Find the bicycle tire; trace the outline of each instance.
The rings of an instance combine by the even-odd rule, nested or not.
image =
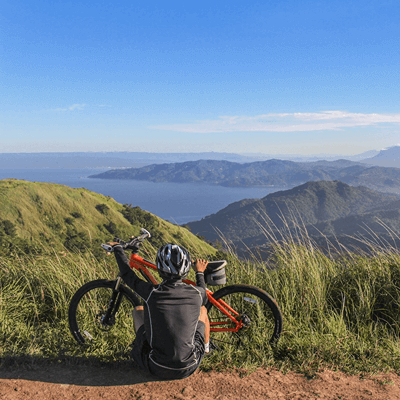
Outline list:
[[[76,341],[80,344],[97,344],[101,343],[112,346],[114,342],[124,340],[131,343],[133,341],[135,334],[133,323],[132,311],[135,306],[142,305],[136,294],[122,283],[117,292],[117,300],[110,314],[108,323],[104,323],[104,317],[109,306],[115,287],[116,281],[112,281],[101,279],[86,283],[75,293],[70,302],[68,314],[69,326],[71,332]]]
[[[213,297],[216,301],[221,299],[238,312],[244,325],[238,332],[227,331],[219,332],[212,331],[210,336],[215,346],[224,348],[228,346],[233,346],[237,347],[242,345],[243,347],[255,346],[262,349],[265,343],[275,344],[279,338],[282,330],[283,319],[282,314],[275,300],[265,291],[254,286],[246,285],[230,285],[220,289],[213,294]],[[227,316],[219,310],[209,301],[206,306],[210,322],[221,322],[225,324],[219,327],[228,327],[233,328],[235,326]]]

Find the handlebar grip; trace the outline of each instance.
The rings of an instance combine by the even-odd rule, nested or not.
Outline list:
[[[143,234],[139,237],[143,240],[147,238],[150,238],[151,236],[150,232],[143,228],[140,229],[140,230],[142,233]]]

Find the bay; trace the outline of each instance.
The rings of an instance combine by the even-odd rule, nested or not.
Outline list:
[[[217,212],[231,203],[247,198],[262,198],[268,194],[282,189],[275,187],[262,188],[258,187],[252,188],[234,188],[194,183],[175,183],[165,182],[157,183],[145,181],[131,180],[92,179],[87,176],[106,171],[106,169],[0,169],[0,179],[21,179],[34,182],[45,182],[61,184],[74,188],[84,188],[114,198],[117,202],[139,207],[173,223],[181,225],[190,221],[199,220],[206,216]]]

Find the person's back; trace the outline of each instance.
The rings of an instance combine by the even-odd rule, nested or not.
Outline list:
[[[196,287],[182,282],[182,278],[189,272],[191,265],[189,253],[184,249],[176,245],[167,244],[160,249],[157,255],[157,266],[159,274],[165,280],[160,284],[155,286],[141,279],[130,269],[128,260],[122,248],[115,243],[114,250],[121,274],[122,279],[143,299],[144,305],[135,308],[134,315],[135,329],[137,333],[132,352],[133,357],[139,366],[146,368],[152,373],[160,378],[169,379],[178,379],[186,377],[193,373],[198,367],[204,354],[204,340],[209,341],[209,324],[206,310],[204,306],[207,300],[203,273],[208,263],[204,260],[198,260],[196,268]]]
[[[194,336],[198,323],[200,315],[200,311],[203,301],[202,292],[197,288],[186,284],[180,281],[166,281],[153,289],[150,297],[146,300],[147,304],[147,311],[145,308],[145,328],[148,340],[152,350],[150,354],[150,359],[154,362],[166,366],[177,368],[186,367],[193,364],[196,360],[194,358]]]

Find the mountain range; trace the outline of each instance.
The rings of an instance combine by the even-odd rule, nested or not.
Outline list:
[[[266,187],[293,187],[309,181],[339,180],[353,186],[358,186],[362,185],[378,191],[400,194],[400,169],[372,166],[346,160],[309,162],[301,163],[290,161],[272,159],[274,160],[261,161],[241,164],[224,160],[207,160],[191,161],[180,163],[154,164],[138,168],[117,169],[90,176],[90,178],[113,179],[126,179],[143,180],[157,182],[170,182],[187,183],[192,182],[235,187],[253,187],[257,186]]]
[[[364,187],[352,187],[340,181],[321,181],[306,183],[289,190],[272,193],[261,199],[248,199],[233,203],[216,213],[199,220],[187,223],[193,233],[200,235],[211,241],[220,240],[220,234],[239,248],[246,248],[263,247],[275,237],[279,241],[286,234],[298,234],[299,230],[308,232],[308,235],[319,242],[326,243],[327,238],[334,242],[338,239],[343,244],[357,244],[349,236],[378,234],[381,238],[387,238],[391,235],[389,231],[400,232],[400,201],[398,197],[388,194],[381,193]]]
[[[398,243],[397,233],[400,229],[400,169],[395,168],[400,159],[400,146],[393,146],[359,162],[347,160],[300,162],[273,159],[261,161],[245,162],[238,156],[237,161],[208,159],[170,163],[155,163],[139,168],[127,168],[111,170],[91,177],[106,179],[134,179],[158,182],[194,182],[228,186],[261,186],[286,187],[290,189],[273,193],[261,199],[245,199],[231,204],[214,214],[187,224],[194,234],[201,236],[212,242],[219,239],[219,231],[226,239],[239,247],[264,248],[272,238],[282,238],[282,232],[295,234],[304,229],[318,244],[339,239],[343,243],[355,245],[354,236],[368,234],[385,241]],[[51,246],[83,249],[83,243],[88,241],[97,244],[102,237],[120,232],[127,234],[130,229],[148,225],[157,232],[153,240],[155,245],[166,239],[159,228],[167,222],[137,208],[116,203],[113,199],[82,189],[72,189],[64,186],[3,179],[0,183],[0,255],[17,244],[27,252],[37,250],[36,243],[45,243]],[[36,160],[38,169],[44,159],[51,159],[60,166],[74,162],[87,160],[87,153],[65,153],[57,159],[57,153],[46,153],[43,159],[40,154],[30,155],[27,159],[22,155],[0,155],[0,165],[11,160]],[[93,160],[110,163],[133,159],[138,163],[147,164],[156,153],[129,153],[128,159],[121,153],[93,153]],[[203,153],[207,157],[237,157],[226,153]],[[177,231],[177,237],[181,237],[185,229],[172,225],[166,231]],[[196,152],[179,156],[191,158]],[[177,155],[168,155],[166,159],[172,159]]]

